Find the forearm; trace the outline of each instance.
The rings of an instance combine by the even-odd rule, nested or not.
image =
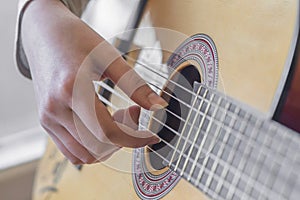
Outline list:
[[[49,10],[47,6],[49,6],[44,3],[55,2],[57,3],[62,2],[59,6],[64,6],[64,12],[66,11],[65,6],[71,12],[78,17],[81,17],[81,15],[85,9],[89,1],[90,0],[19,0],[19,8],[17,25],[16,30],[16,42],[15,49],[16,63],[19,69],[22,74],[29,78],[31,77],[31,75],[27,58],[28,58],[27,53],[28,52],[25,53],[23,45],[23,37],[22,39],[21,34],[23,31],[23,24],[23,16],[25,12],[27,15],[27,8],[31,7],[31,3],[38,4],[42,4],[46,5],[41,10],[46,11],[46,7],[47,9],[47,14]],[[40,20],[40,15],[39,17],[40,12],[38,11],[39,15],[35,15],[36,19],[34,20]],[[46,21],[44,25],[44,28],[49,22],[50,21]],[[33,34],[34,35],[33,31],[29,31]],[[73,15],[70,12],[69,15]],[[50,14],[51,16],[51,11]]]
[[[49,65],[49,63],[57,65],[70,64],[65,62],[73,62],[72,56],[70,51],[78,46],[78,49],[82,49],[82,39],[89,48],[84,50],[86,51],[91,51],[91,48],[95,46],[102,40],[96,33],[88,34],[91,37],[86,38],[86,32],[94,32],[67,8],[58,0],[37,0],[32,2],[27,8],[22,21],[22,28],[21,35],[25,52],[28,59],[29,65],[31,68],[37,65],[43,66],[44,65]],[[71,65],[78,65],[81,63],[74,63]],[[85,58],[80,59],[77,57],[78,62],[79,61]],[[82,55],[87,55],[85,51]],[[60,63],[52,63],[57,61]]]

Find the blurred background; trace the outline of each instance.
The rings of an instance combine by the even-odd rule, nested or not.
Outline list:
[[[37,166],[38,160],[42,155],[44,150],[46,135],[39,124],[32,85],[31,81],[22,76],[18,71],[14,59],[14,51],[15,29],[18,0],[11,0],[2,2],[0,9],[0,24],[1,30],[0,45],[0,61],[1,59],[0,71],[0,133],[0,200],[24,200],[31,199],[31,193],[34,175],[34,172]]]

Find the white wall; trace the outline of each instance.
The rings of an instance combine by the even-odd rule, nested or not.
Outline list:
[[[17,8],[18,0],[10,0],[8,1],[3,1],[0,8],[0,28],[1,32],[0,39],[0,158],[0,171],[9,168],[38,159],[43,153],[45,146],[45,133],[42,129],[39,123],[33,90],[32,82],[21,75],[15,65],[14,56],[15,24],[16,24]]]
[[[7,1],[3,1],[0,8],[0,25],[1,29],[0,46],[0,141],[3,136],[33,128],[39,126],[32,85],[31,81],[23,77],[18,71],[15,65],[13,52],[14,46],[15,26],[17,11],[17,0],[11,0]]]

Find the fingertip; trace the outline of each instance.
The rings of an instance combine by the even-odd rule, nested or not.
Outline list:
[[[161,139],[155,136],[155,138],[154,136],[152,140],[149,140],[151,141],[147,144],[150,145],[156,144],[161,142]]]
[[[141,107],[136,105],[132,105],[134,106],[130,106],[129,109],[128,107],[129,113],[132,119],[136,122],[138,122],[138,117],[139,119]]]
[[[152,105],[150,109],[153,110],[159,110],[164,108],[168,106],[168,103],[161,97],[154,92],[151,92],[147,97],[148,100]]]

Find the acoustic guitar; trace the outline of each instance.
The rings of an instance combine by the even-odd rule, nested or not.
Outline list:
[[[137,149],[121,149],[105,162],[91,165],[75,166],[68,162],[50,141],[37,173],[33,195],[35,200],[80,199],[229,199],[299,199],[300,195],[300,53],[299,26],[299,1],[295,0],[280,1],[262,0],[247,1],[197,0],[182,1],[176,0],[165,0],[161,1],[149,0],[139,22],[139,29],[133,32],[129,31],[132,44],[124,56],[153,89],[157,91],[169,104],[166,108],[154,112],[141,109],[139,128],[149,130],[161,137],[161,143]],[[113,112],[118,109],[132,105],[131,101],[116,87],[106,82],[96,82],[96,89],[100,99]],[[104,90],[110,95],[102,95]]]

